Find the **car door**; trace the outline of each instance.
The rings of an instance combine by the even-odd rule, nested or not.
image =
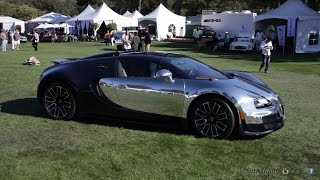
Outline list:
[[[119,105],[126,108],[142,112],[181,117],[183,112],[184,92],[184,79],[174,79],[174,83],[169,83],[164,80],[164,78],[155,77],[157,71],[164,68],[160,60],[154,59],[152,60],[141,57],[120,57],[117,61],[117,68],[116,68],[118,76],[114,78],[105,78],[100,80],[100,86],[104,93],[115,92],[116,96],[111,96],[110,100]],[[104,95],[108,97],[108,93]]]

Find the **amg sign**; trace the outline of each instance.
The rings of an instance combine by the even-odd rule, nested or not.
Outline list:
[[[221,22],[221,19],[205,19],[204,22]]]

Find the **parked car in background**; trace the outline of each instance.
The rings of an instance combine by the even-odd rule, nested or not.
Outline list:
[[[234,40],[230,45],[229,49],[231,50],[238,51],[251,51],[253,50],[255,46],[252,38],[250,34],[244,33],[243,34],[239,34],[238,36],[234,38]]]
[[[203,31],[203,32],[202,36],[211,37],[215,37],[216,35],[216,33],[212,27],[208,26],[199,26],[199,29]]]
[[[27,37],[22,35],[20,35],[20,42],[23,43],[27,43]]]

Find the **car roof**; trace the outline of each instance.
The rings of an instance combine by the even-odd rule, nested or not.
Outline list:
[[[187,57],[185,56],[174,52],[162,51],[157,51],[153,52],[123,52],[118,55],[121,56],[149,56],[166,57]]]
[[[133,56],[142,57],[156,57],[160,58],[171,57],[186,57],[186,56],[173,52],[160,51],[152,52],[124,52],[112,51],[114,52],[110,52],[97,54],[82,58],[80,59],[92,59],[110,57],[120,57],[118,56],[125,57],[135,57]]]

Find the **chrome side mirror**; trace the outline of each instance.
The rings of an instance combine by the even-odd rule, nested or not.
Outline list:
[[[175,83],[174,82],[174,81],[172,77],[172,73],[168,70],[166,69],[162,69],[156,72],[156,77],[159,78],[164,78],[165,82],[169,84]]]

